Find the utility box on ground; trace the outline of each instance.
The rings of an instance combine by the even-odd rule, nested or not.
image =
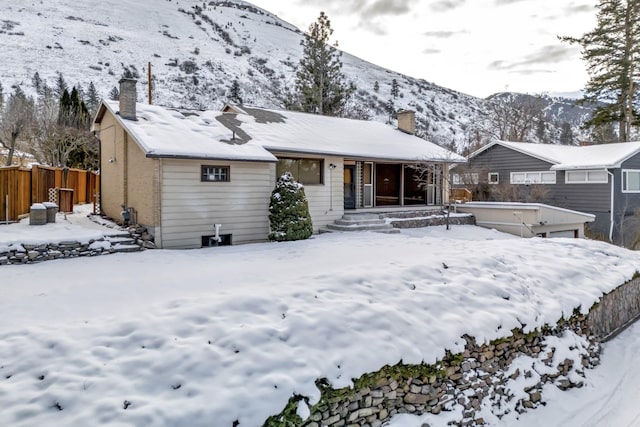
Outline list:
[[[36,203],[31,205],[30,209],[29,222],[30,225],[43,225],[47,223],[47,210],[45,206],[40,203]]]
[[[45,206],[46,210],[46,217],[47,223],[55,223],[56,219],[56,215],[58,211],[58,205],[54,203],[48,202],[44,202],[43,205]]]

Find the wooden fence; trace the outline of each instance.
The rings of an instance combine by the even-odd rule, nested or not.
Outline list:
[[[35,165],[30,169],[14,166],[0,167],[0,221],[16,221],[21,215],[29,213],[31,204],[50,201],[50,189],[57,189],[61,188],[73,190],[73,204],[93,203],[99,191],[99,176],[94,172],[75,169],[64,169]]]

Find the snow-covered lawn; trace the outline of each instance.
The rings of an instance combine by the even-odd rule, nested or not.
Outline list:
[[[238,419],[241,426],[260,426],[268,416],[279,412],[293,393],[319,398],[313,380],[326,376],[335,387],[347,386],[352,379],[388,364],[434,362],[449,348],[455,353],[463,348],[462,334],[474,335],[479,341],[500,337],[524,323],[526,331],[556,320],[579,306],[586,310],[603,294],[629,279],[640,266],[640,254],[599,242],[569,239],[523,239],[471,226],[455,226],[449,231],[436,227],[406,231],[398,235],[367,233],[317,235],[305,242],[271,243],[181,251],[160,250],[0,267],[0,425],[23,426],[230,426]],[[0,226],[0,245],[6,229]]]
[[[93,204],[75,205],[73,214],[57,213],[55,222],[37,226],[29,224],[28,217],[16,223],[5,224],[0,222],[0,251],[5,251],[9,249],[11,244],[28,244],[51,243],[66,241],[76,241],[83,243],[99,239],[107,235],[117,234],[117,230],[101,225],[110,223],[99,217],[95,217],[101,224],[90,221],[87,217],[93,210]]]

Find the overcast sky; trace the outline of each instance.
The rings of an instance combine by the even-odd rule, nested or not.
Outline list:
[[[295,0],[248,0],[306,31],[322,10],[329,16],[336,40],[342,50],[381,66],[449,88],[480,97],[507,90],[533,94],[544,93],[575,92],[584,87],[587,79],[585,64],[581,61],[579,48],[559,41],[557,35],[564,35],[578,37],[595,27],[595,0]]]

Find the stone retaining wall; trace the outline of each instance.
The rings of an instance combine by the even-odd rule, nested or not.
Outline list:
[[[484,421],[478,414],[481,404],[489,402],[497,416],[505,415],[512,406],[518,413],[542,404],[542,385],[552,383],[563,389],[583,386],[570,372],[582,373],[582,368],[595,366],[599,359],[599,346],[596,341],[588,342],[579,365],[574,367],[574,360],[566,359],[554,364],[555,348],[545,348],[543,341],[547,334],[539,331],[527,334],[515,330],[511,337],[478,347],[472,337],[464,337],[467,343],[463,354],[449,356],[435,366],[402,366],[386,367],[378,373],[356,380],[356,388],[339,390],[323,389],[321,402],[312,408],[310,418],[299,425],[310,427],[330,426],[335,427],[378,427],[395,415],[405,413],[420,415],[426,413],[438,414],[456,405],[462,407],[463,418],[455,425],[466,426],[484,425]],[[540,375],[533,368],[511,372],[510,366],[515,358],[524,355],[543,363],[551,373]],[[509,381],[534,377],[533,385],[518,393],[510,389]],[[559,335],[570,329],[585,330],[584,319],[580,321],[574,320],[548,334]],[[505,405],[514,399],[518,400],[511,405]]]
[[[593,306],[587,315],[581,315],[577,310],[569,320],[561,319],[555,327],[547,327],[525,334],[519,330],[513,330],[511,336],[478,346],[474,338],[465,336],[466,344],[464,352],[456,355],[449,354],[435,365],[404,365],[386,366],[376,373],[368,374],[354,381],[354,388],[333,390],[325,379],[316,381],[322,395],[320,402],[310,408],[311,415],[305,420],[293,417],[287,418],[288,425],[311,427],[379,427],[399,413],[422,414],[429,413],[436,414],[461,406],[463,417],[455,424],[462,426],[484,425],[485,421],[477,413],[482,405],[491,405],[493,414],[499,417],[511,410],[522,412],[543,404],[542,385],[554,384],[562,390],[582,386],[583,370],[598,365],[601,341],[623,329],[636,319],[640,313],[640,278],[636,278],[602,297],[601,301]],[[557,359],[555,347],[544,343],[570,333],[577,336],[579,355],[576,359]],[[283,414],[304,397],[294,396],[283,413],[266,421],[265,426],[276,426],[273,420],[283,419]],[[531,368],[517,369],[511,365],[518,356],[528,356]],[[528,384],[523,390],[512,390],[516,381]]]
[[[382,214],[381,217],[388,218],[387,220],[391,223],[394,228],[418,228],[432,226],[437,226],[446,225],[447,221],[446,214],[436,215],[425,217],[421,217],[411,218],[413,217],[403,218],[399,217],[397,213],[389,213],[387,214]],[[463,215],[457,214],[449,217],[449,225],[475,225],[475,218],[471,215]]]
[[[65,258],[70,258],[84,256],[93,256],[112,253],[116,252],[115,248],[104,239],[92,240],[86,243],[82,243],[77,241],[66,241],[55,243],[29,244],[20,244],[10,245],[8,250],[0,251],[0,265],[15,264],[24,264],[51,260]]]
[[[624,285],[619,287],[602,297],[601,301],[593,306],[590,311],[588,317],[588,324],[590,333],[604,342],[613,337],[637,319],[640,314],[640,278],[635,278]]]
[[[58,259],[89,256],[106,255],[118,252],[133,252],[151,248],[155,248],[152,238],[147,232],[145,228],[132,226],[126,229],[121,229],[122,233],[97,239],[92,239],[87,242],[71,241],[65,241],[49,243],[32,244],[22,243],[11,244],[5,249],[0,249],[0,265],[27,264]],[[130,240],[131,245],[124,246],[109,239],[118,236],[127,236],[125,240]]]

